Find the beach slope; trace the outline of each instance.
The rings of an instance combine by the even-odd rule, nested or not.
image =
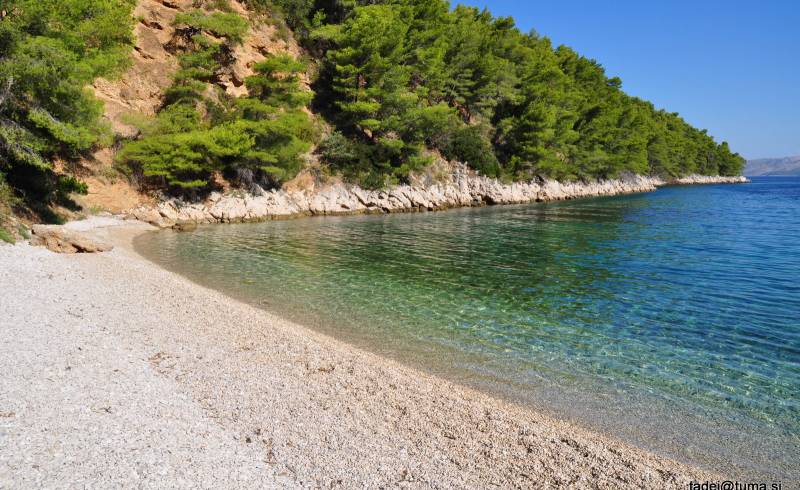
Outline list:
[[[0,246],[0,420],[0,488],[100,486],[183,487],[267,487],[550,488],[686,488],[689,480],[705,481],[713,476],[527,409],[445,381],[366,352],[200,286],[154,265],[132,251],[131,238],[150,229],[149,225],[98,218],[78,226],[115,245],[114,251],[101,254],[60,255],[24,244]]]

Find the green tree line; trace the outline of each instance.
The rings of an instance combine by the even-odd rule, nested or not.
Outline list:
[[[564,46],[554,47],[548,38],[518,30],[511,18],[494,18],[488,11],[462,6],[451,8],[446,0],[320,1],[292,0],[288,7],[307,16],[293,20],[306,35],[305,45],[321,59],[322,73],[316,87],[319,107],[334,121],[339,131],[321,145],[321,152],[332,164],[369,182],[383,182],[385,177],[402,179],[409,169],[424,161],[427,150],[436,150],[446,157],[464,162],[488,175],[520,180],[539,175],[562,179],[616,177],[622,172],[647,173],[674,176],[691,173],[738,175],[745,160],[731,151],[726,143],[717,144],[705,131],[694,128],[676,114],[657,109],[650,103],[623,93],[620,79],[607,76],[601,65]]]
[[[406,179],[409,173],[428,164],[437,155],[466,163],[486,175],[511,180],[544,176],[561,179],[608,178],[627,172],[675,176],[689,173],[739,175],[744,159],[679,117],[623,92],[620,79],[607,76],[601,65],[537,34],[520,32],[511,18],[495,18],[486,10],[451,5],[445,0],[246,0],[248,7],[286,22],[309,54],[310,63],[286,55],[268,57],[245,82],[249,93],[242,97],[228,96],[218,83],[235,47],[246,37],[250,22],[232,11],[225,0],[197,1],[195,8],[177,15],[174,47],[180,66],[155,118],[139,122],[140,136],[124,144],[117,159],[141,175],[149,185],[181,193],[200,193],[210,189],[216,174],[243,185],[277,186],[301,170],[304,155],[316,146],[321,161],[332,169],[365,186],[378,187]],[[53,170],[53,160],[70,161],[111,140],[110,130],[101,122],[102,106],[86,88],[96,77],[117,75],[127,66],[133,42],[133,0],[0,0],[0,179],[28,202],[51,203],[85,187],[78,180]],[[332,129],[322,141],[310,108]],[[301,78],[313,73],[312,93],[300,85]]]

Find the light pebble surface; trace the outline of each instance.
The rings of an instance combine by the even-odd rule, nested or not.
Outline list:
[[[479,393],[361,350],[205,288],[156,266],[132,252],[131,238],[152,228],[141,223],[98,218],[72,226],[114,243],[114,251],[102,254],[60,255],[24,244],[0,247],[0,451],[0,488],[279,488],[555,488],[686,488],[689,480],[706,481],[714,476],[513,404]]]

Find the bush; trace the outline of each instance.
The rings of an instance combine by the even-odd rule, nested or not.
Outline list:
[[[342,174],[347,181],[368,189],[379,189],[398,180],[393,174],[391,164],[385,160],[381,160],[378,149],[370,145],[358,142],[337,131],[331,134],[318,145],[317,152],[323,161],[333,170]]]
[[[314,0],[245,0],[245,3],[252,9],[258,12],[269,12],[274,17],[282,18],[293,29],[303,34],[307,31],[310,19],[314,12],[317,2]]]
[[[10,214],[10,208],[18,201],[12,189],[6,182],[4,174],[0,171],[0,220],[4,216]]]
[[[483,134],[481,128],[474,126],[465,126],[454,133],[446,147],[444,148],[443,153],[446,158],[464,163],[477,170],[484,175],[491,177],[499,177],[501,172],[500,165],[493,148],[491,144]]]
[[[174,25],[181,29],[188,29],[188,32],[192,33],[196,31],[207,31],[212,33],[218,37],[223,37],[232,43],[237,44],[242,42],[244,35],[248,29],[248,25],[247,21],[236,13],[226,12],[215,12],[208,14],[198,9],[187,12],[178,13],[175,18]]]
[[[4,176],[2,172],[0,172],[0,240],[11,243],[14,242],[13,236],[6,230],[3,227],[11,213],[11,206],[16,203],[16,198],[11,188],[6,184]]]
[[[14,237],[10,232],[5,229],[0,224],[0,241],[12,244],[16,241]]]
[[[345,136],[339,131],[333,133],[322,141],[317,149],[318,154],[330,165],[335,169],[340,170],[357,166],[361,163],[363,155],[355,142]]]

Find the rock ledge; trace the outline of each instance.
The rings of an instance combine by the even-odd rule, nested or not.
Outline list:
[[[745,177],[704,176],[694,175],[668,181],[658,177],[629,174],[616,179],[578,182],[562,182],[546,179],[538,179],[527,182],[503,183],[498,180],[475,174],[463,165],[456,165],[449,176],[442,182],[400,185],[383,190],[369,190],[345,183],[331,184],[312,191],[263,190],[257,193],[212,194],[203,202],[187,202],[180,199],[167,199],[154,206],[135,208],[127,216],[164,228],[183,224],[249,222],[315,215],[338,215],[430,211],[473,206],[555,201],[653,191],[660,186],[675,184],[746,183]]]
[[[83,233],[69,229],[63,226],[53,225],[34,225],[32,228],[33,236],[31,240],[31,244],[45,247],[53,252],[70,254],[77,253],[89,253],[106,252],[112,250],[113,246],[109,244],[90,237]]]

